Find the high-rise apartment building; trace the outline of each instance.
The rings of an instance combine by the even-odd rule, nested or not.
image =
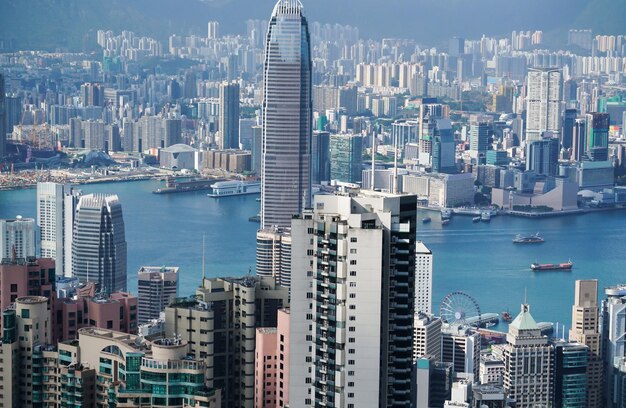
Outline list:
[[[178,286],[179,268],[166,266],[158,267],[142,266],[138,272],[138,296],[139,300],[138,309],[138,320],[139,324],[145,323],[153,319],[158,319],[161,312],[176,299],[178,291]]]
[[[534,408],[540,406],[552,406],[554,391],[553,377],[554,373],[554,350],[547,337],[541,334],[541,331],[531,314],[529,305],[523,304],[520,313],[509,326],[506,344],[501,348],[504,362],[504,386],[510,397],[516,400],[518,408]]]
[[[287,407],[289,399],[289,387],[290,337],[289,333],[290,327],[290,309],[279,309],[276,328],[256,328],[255,358],[255,407],[262,408]]]
[[[240,108],[239,104],[240,96],[240,88],[237,82],[226,83],[219,84],[219,97],[220,101],[219,114],[219,130],[220,134],[219,149],[239,149],[239,126]]]
[[[602,407],[602,397],[604,372],[603,368],[601,344],[601,337],[599,327],[599,310],[597,298],[598,284],[597,280],[577,280],[575,284],[575,300],[572,309],[572,327],[569,332],[569,340],[580,343],[588,347],[587,367],[586,371],[588,382],[586,395],[587,395],[585,406],[589,408],[598,408]]]
[[[31,218],[24,218],[18,215],[15,219],[0,219],[0,260],[7,259],[34,257],[36,255],[35,240],[35,220]]]
[[[416,267],[415,290],[416,297],[415,300],[415,313],[422,313],[430,315],[432,312],[432,282],[433,260],[432,251],[422,242],[420,241],[416,243]]]
[[[3,73],[0,73],[0,164],[6,153],[6,136],[8,129],[6,128],[7,120],[6,98],[5,81],[5,77]]]
[[[351,183],[360,183],[362,176],[363,135],[347,134],[330,134],[330,154],[331,180],[336,180]]]
[[[263,102],[262,183],[261,204],[261,229],[272,226],[289,227],[293,215],[299,213],[310,204],[311,187],[310,158],[312,123],[311,78],[312,67],[308,24],[303,12],[303,7],[299,0],[279,0],[275,6],[269,24],[265,52]]]
[[[207,38],[210,39],[217,39],[219,36],[219,22],[215,21],[209,21],[207,25]]]
[[[288,305],[289,289],[276,285],[273,279],[248,276],[241,278],[225,278],[203,279],[202,286],[197,289],[195,297],[172,304],[165,310],[165,333],[169,335],[175,333],[191,345],[189,352],[196,359],[203,360],[206,368],[204,372],[209,387],[221,389],[224,406],[254,408],[255,378],[255,335],[257,327],[277,327],[277,310]]]
[[[529,68],[528,73],[526,103],[526,135],[525,140],[529,141],[536,140],[540,140],[545,132],[551,132],[555,138],[560,135],[561,123],[561,113],[562,91],[563,81],[561,68]]]
[[[263,277],[270,277],[274,279],[276,283],[289,288],[291,281],[291,250],[292,242],[290,228],[268,228],[257,231],[256,240],[256,275]]]
[[[37,223],[40,229],[40,248],[42,257],[55,259],[57,275],[68,277],[72,276],[71,250],[75,212],[81,193],[64,184],[47,182],[39,182],[37,186]]]
[[[292,268],[297,274],[292,275],[291,297],[293,301],[291,307],[290,406],[360,407],[374,405],[392,407],[410,406],[411,393],[412,351],[415,288],[416,196],[404,196],[364,191],[354,196],[316,196],[313,210],[306,211],[292,222]]]
[[[119,290],[126,291],[127,285],[127,249],[121,203],[116,195],[90,194],[81,197],[76,210],[72,243],[72,266],[73,276],[79,278],[81,282],[94,282],[98,284],[100,290],[108,293]]]
[[[48,309],[52,309],[54,297],[55,271],[54,261],[50,259],[43,259],[29,258],[0,262],[0,310],[5,310],[11,308],[18,298],[31,295],[36,296],[44,296],[47,300]],[[4,320],[0,322],[0,328],[4,328]]]
[[[100,83],[87,82],[81,85],[80,90],[81,101],[83,106],[104,106],[104,85]]]

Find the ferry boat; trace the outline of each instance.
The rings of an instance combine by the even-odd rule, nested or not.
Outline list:
[[[452,212],[452,210],[447,208],[445,208],[441,210],[441,218],[443,219],[447,219],[451,218]]]
[[[228,196],[251,194],[257,194],[261,192],[261,181],[239,181],[235,180],[233,181],[222,181],[211,185],[212,192],[206,195],[210,197],[216,198]]]
[[[532,263],[530,267],[534,271],[557,270],[571,270],[573,266],[573,262],[571,260],[569,261],[564,263],[556,264],[546,264]]]
[[[518,244],[539,243],[543,243],[544,239],[537,233],[538,234],[530,235],[525,235],[519,234],[514,238],[512,242]]]
[[[429,217],[424,217],[426,218],[422,218],[422,223],[427,224],[425,223],[429,223],[431,222],[431,218]]]
[[[481,213],[480,220],[483,222],[490,222],[491,220],[491,213],[486,211]]]

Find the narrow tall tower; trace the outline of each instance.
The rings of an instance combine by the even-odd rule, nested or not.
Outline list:
[[[312,124],[311,71],[310,39],[307,20],[304,16],[302,4],[299,0],[279,0],[275,5],[269,24],[266,43],[264,71],[262,160],[261,229],[273,226],[289,227],[293,215],[299,213],[310,204],[310,153]]]
[[[569,333],[569,340],[583,344],[588,347],[588,357],[587,374],[588,378],[587,403],[588,408],[602,407],[603,368],[601,346],[601,338],[599,330],[599,309],[597,299],[597,280],[577,280],[575,284],[575,300],[572,309],[572,327]]]
[[[124,221],[122,215],[122,207],[116,195],[89,194],[81,197],[77,207],[72,245],[72,262],[73,276],[78,277],[81,282],[97,282],[100,289],[110,293],[119,290],[126,291],[127,285],[127,245],[125,239]]]

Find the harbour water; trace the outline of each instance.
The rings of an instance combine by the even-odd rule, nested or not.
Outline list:
[[[419,212],[418,219],[429,216],[433,222],[418,225],[418,237],[434,252],[433,311],[437,314],[440,301],[446,294],[458,290],[468,293],[478,301],[482,312],[499,313],[508,309],[515,317],[526,292],[535,320],[557,322],[569,329],[575,279],[599,278],[600,299],[605,286],[626,282],[626,212],[615,211],[541,219],[526,219],[500,216],[494,217],[490,223],[472,223],[472,217],[454,216],[448,225],[442,226],[438,214],[430,212]],[[256,195],[235,196],[216,199],[207,197],[205,192],[157,195],[150,192],[164,183],[156,181],[86,185],[79,187],[86,193],[116,193],[122,201],[128,247],[128,266],[129,290],[136,293],[136,272],[141,265],[173,265],[181,267],[180,296],[193,293],[202,276],[202,236],[206,236],[206,276],[240,276],[254,270],[256,224],[247,220],[258,212],[259,206]],[[25,217],[36,217],[36,190],[0,191],[0,218],[9,218],[19,214]],[[531,262],[550,263],[564,262],[570,259],[575,263],[572,271],[531,272]],[[516,234],[530,234],[539,232],[546,240],[543,244],[517,245],[511,242]]]

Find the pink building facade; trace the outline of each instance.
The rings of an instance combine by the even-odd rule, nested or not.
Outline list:
[[[54,300],[55,294],[53,289],[55,280],[55,263],[53,259],[43,258],[30,258],[26,260],[22,259],[17,259],[14,261],[6,261],[0,264],[0,311],[5,310],[15,302],[17,298],[28,296],[43,296],[48,298],[48,310],[51,310]],[[3,323],[0,320],[0,331]]]
[[[279,309],[277,319],[277,328],[256,328],[255,365],[255,408],[266,408],[285,407],[289,399],[288,391],[289,387],[289,346],[290,314],[288,309]]]
[[[58,341],[75,340],[78,329],[90,326],[105,329],[109,329],[126,333],[137,334],[137,307],[138,301],[137,297],[124,292],[114,292],[107,298],[98,298],[93,296],[93,291],[83,290],[74,298],[59,299],[55,305],[55,334]]]

